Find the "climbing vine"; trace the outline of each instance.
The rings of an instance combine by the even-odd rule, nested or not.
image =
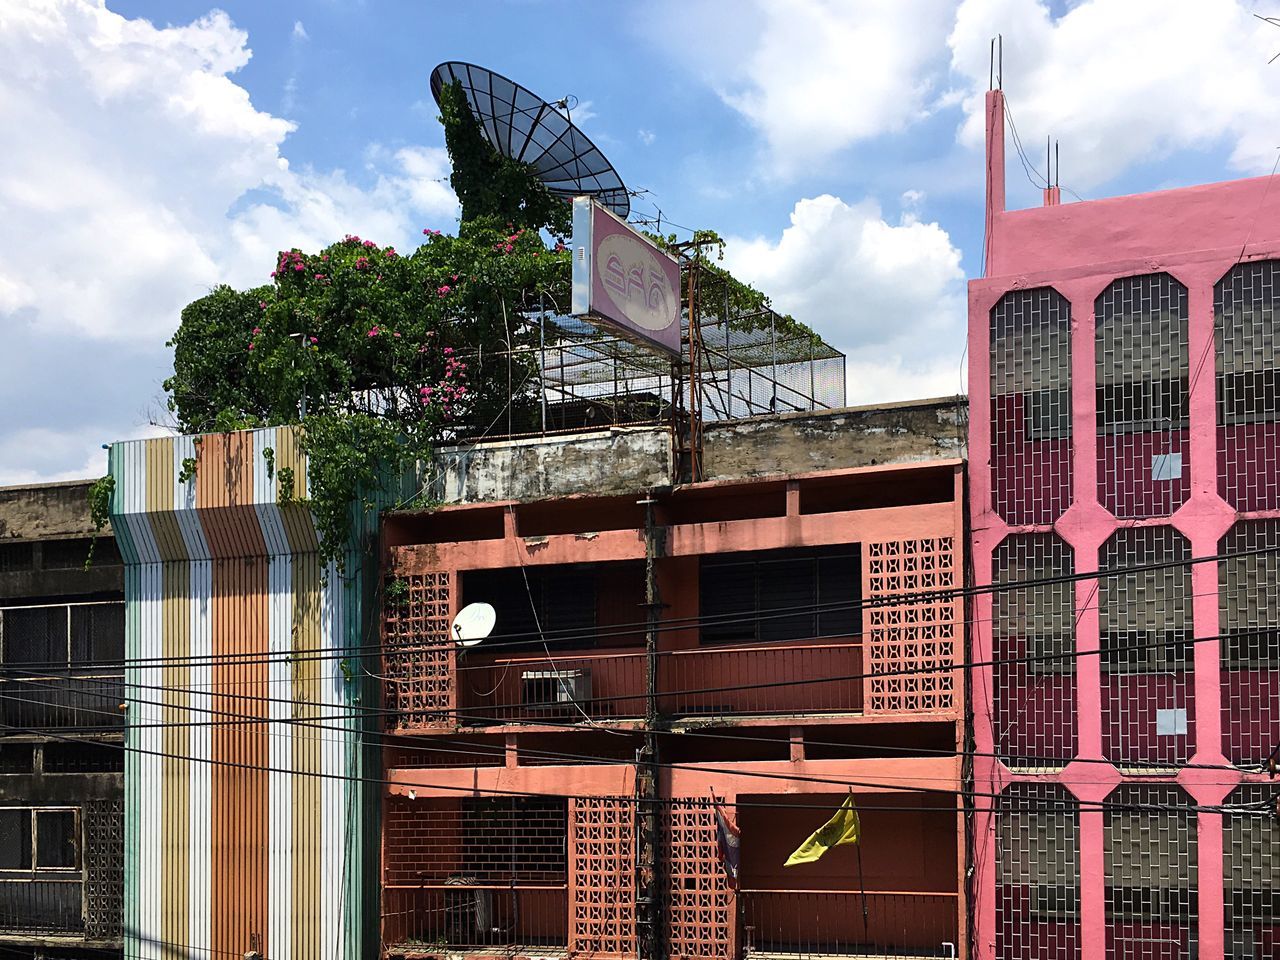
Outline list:
[[[451,183],[463,209],[456,236],[425,228],[420,246],[408,252],[351,234],[319,251],[288,250],[279,253],[264,285],[241,291],[222,285],[185,307],[173,338],[174,370],[164,385],[179,429],[194,435],[267,426],[296,425],[308,465],[305,485],[272,449],[262,451],[282,504],[305,499],[317,522],[323,557],[340,563],[359,516],[401,489],[401,477],[418,474],[436,445],[482,434],[505,416],[517,417],[536,402],[534,357],[539,331],[532,319],[534,309],[567,310],[571,269],[569,251],[557,240],[570,232],[570,207],[547,191],[528,165],[501,156],[488,145],[457,84],[441,91],[441,119],[453,168]],[[729,283],[730,312],[755,314],[768,305],[767,297],[710,263],[707,268]],[[180,481],[187,482],[196,474],[197,458],[183,460]],[[704,244],[720,244],[718,236],[703,233]],[[409,502],[424,503],[427,495],[420,489]],[[675,238],[654,238],[669,246]]]
[[[94,528],[84,566],[87,571],[91,567],[98,537],[109,521],[111,505],[115,487],[115,479],[110,474],[96,480],[90,485],[87,496],[90,513],[90,518]]]

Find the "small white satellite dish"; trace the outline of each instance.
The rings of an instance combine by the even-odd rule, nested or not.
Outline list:
[[[482,602],[467,604],[452,620],[451,631],[453,636],[462,647],[474,646],[490,635],[496,623],[496,612],[492,605]]]

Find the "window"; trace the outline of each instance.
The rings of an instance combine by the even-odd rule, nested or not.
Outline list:
[[[486,602],[494,606],[497,616],[494,639],[508,649],[524,644],[540,650],[543,639],[550,648],[567,649],[595,646],[597,596],[595,572],[589,567],[573,565],[471,571],[463,574],[463,603]]]
[[[1104,672],[1123,674],[1192,670],[1194,658],[1189,542],[1170,527],[1130,528],[1120,530],[1105,544],[1100,556],[1103,570],[1147,567],[1100,578],[1100,645]]]
[[[117,602],[23,607],[0,609],[0,648],[3,664],[10,666],[51,667],[60,666],[109,665],[117,672],[124,657],[124,604]]]
[[[861,598],[860,553],[856,544],[812,551],[778,550],[703,557],[700,566],[700,612],[702,619],[701,640],[705,643],[771,642],[829,636],[848,637],[861,634],[858,604]]]
[[[1035,441],[1070,437],[1072,416],[1069,387],[1036,390],[1024,395],[1024,414],[1028,439]]]
[[[77,810],[72,808],[46,808],[0,807],[0,879],[21,879],[12,876],[13,872],[41,873],[78,871],[81,863],[79,819]]]
[[[1223,666],[1228,669],[1280,669],[1280,594],[1274,587],[1280,580],[1280,554],[1271,551],[1280,546],[1280,523],[1274,520],[1247,520],[1236,524],[1221,541],[1219,548],[1224,557],[1219,563],[1219,603]]]
[[[5,573],[30,570],[34,568],[34,558],[33,545],[28,542],[23,543],[10,543],[0,544],[0,573]]]

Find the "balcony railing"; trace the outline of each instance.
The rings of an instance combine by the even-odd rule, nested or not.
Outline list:
[[[745,889],[740,891],[743,954],[748,958],[795,957],[950,958],[958,957],[959,896],[949,893],[901,892],[830,890],[781,890]]]
[[[567,948],[568,901],[566,885],[532,886],[475,883],[461,877],[454,883],[413,886],[385,886],[383,904],[383,941],[387,958],[409,958],[459,952],[502,952],[520,949],[554,953]]]
[[[83,893],[82,877],[78,870],[62,877],[46,874],[37,875],[29,871],[0,870],[0,937],[19,936],[82,935],[85,928],[82,903]]]
[[[125,698],[124,678],[120,672],[88,672],[84,675],[61,676],[0,668],[0,722],[10,732],[89,728],[108,730],[124,728],[126,715],[119,707]]]
[[[658,656],[658,710],[666,716],[765,715],[862,711],[862,680],[858,679],[863,663],[861,644],[855,639],[824,639],[789,643],[710,646],[660,652]],[[463,723],[498,723],[507,721],[641,718],[646,713],[646,655],[640,650],[619,650],[586,654],[530,653],[508,656],[477,651],[461,655],[457,669],[459,715]]]

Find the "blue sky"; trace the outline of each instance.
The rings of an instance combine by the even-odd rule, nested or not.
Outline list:
[[[168,338],[182,305],[221,282],[245,285],[263,280],[279,247],[315,247],[350,231],[407,246],[425,225],[451,230],[456,213],[428,78],[436,62],[454,58],[487,65],[551,99],[573,93],[580,102],[574,117],[612,160],[629,186],[651,191],[633,202],[638,214],[661,209],[667,223],[714,228],[729,239],[727,264],[849,354],[849,402],[863,403],[955,392],[963,382],[964,281],[980,271],[983,202],[980,106],[990,37],[1003,33],[1005,87],[1024,145],[1041,167],[1046,133],[1061,140],[1062,183],[1088,198],[1269,172],[1280,148],[1280,66],[1266,63],[1280,48],[1280,30],[1252,16],[1280,14],[1280,0],[653,0],[641,3],[540,0],[450,4],[401,0],[300,0],[292,4],[182,0],[7,0],[0,14],[0,145],[8,161],[0,179],[0,336],[0,484],[103,473],[101,442],[161,431]],[[1040,202],[1011,147],[1008,180],[1012,206]]]

